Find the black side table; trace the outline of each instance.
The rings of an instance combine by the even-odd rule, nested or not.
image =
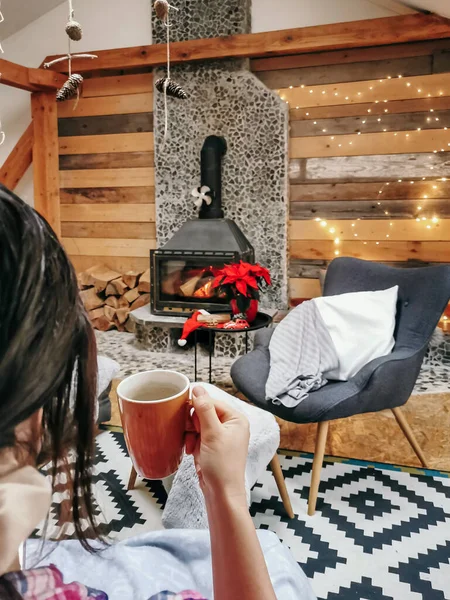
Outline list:
[[[262,312],[258,312],[256,317],[248,329],[228,329],[213,327],[201,328],[202,331],[208,331],[208,342],[209,364],[209,383],[212,383],[212,355],[214,348],[214,333],[217,332],[223,334],[245,334],[245,350],[248,354],[248,333],[264,328],[269,327],[272,323],[274,317]],[[197,356],[197,335],[198,329],[193,331],[194,339],[194,381],[197,381],[197,367],[198,363]]]

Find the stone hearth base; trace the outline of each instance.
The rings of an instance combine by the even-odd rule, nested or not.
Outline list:
[[[135,334],[137,342],[144,348],[154,353],[173,353],[186,356],[190,356],[193,361],[194,348],[192,343],[183,347],[179,347],[178,340],[181,333],[181,329],[172,329],[154,326],[148,323],[146,324],[136,324]],[[245,353],[245,338],[244,334],[226,334],[214,333],[213,345],[214,344],[213,356],[225,358],[237,358]],[[208,336],[207,332],[198,332],[198,350],[202,349],[206,354],[208,345]],[[253,347],[254,333],[250,333],[248,337],[248,345],[250,351]]]

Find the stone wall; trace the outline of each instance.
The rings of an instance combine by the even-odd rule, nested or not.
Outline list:
[[[225,36],[242,33],[249,33],[251,29],[251,0],[170,0],[170,5],[178,9],[170,12],[172,24],[171,33],[171,40],[178,41]],[[166,33],[164,25],[154,16],[152,26],[152,37],[153,43],[166,43]]]
[[[249,71],[247,61],[223,60],[172,66],[171,78],[181,85],[188,94],[188,100],[168,99],[169,134],[164,140],[164,96],[156,92],[154,118],[156,215],[158,244],[163,245],[187,219],[197,217],[191,190],[200,184],[200,150],[206,137],[213,134],[223,136],[226,140],[228,149],[223,162],[223,206],[226,217],[235,220],[254,247],[257,261],[270,269],[273,279],[273,285],[261,301],[262,306],[284,309],[287,305],[287,230],[288,208],[287,198],[288,112],[286,104]],[[251,0],[184,0],[172,2],[179,12],[172,11],[174,25],[170,35],[173,41],[249,32]],[[160,23],[154,18],[153,37],[155,43],[164,42],[166,38]],[[162,68],[155,76],[164,76],[165,72]]]
[[[212,134],[223,136],[228,144],[223,163],[223,183],[222,194],[225,216],[235,220],[254,247],[257,260],[270,269],[274,281],[264,300],[267,306],[281,308],[287,304],[287,249],[286,244],[287,210],[286,180],[287,174],[287,106],[247,70],[234,61],[201,65],[188,65],[173,68],[173,78],[180,83],[190,96],[186,101],[169,99],[169,137],[164,143],[164,100],[162,95],[157,95],[155,107],[155,147],[157,227],[157,238],[160,245],[166,242],[183,223],[197,214],[190,191],[200,184],[200,151],[205,138]]]

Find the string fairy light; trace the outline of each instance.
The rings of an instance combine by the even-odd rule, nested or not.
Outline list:
[[[333,126],[324,127],[325,123],[315,120],[314,124],[317,128],[317,134],[326,134],[327,130],[331,129],[330,133],[336,133],[336,135],[330,135],[326,137],[330,141],[328,148],[333,146],[332,141],[338,148],[342,148],[344,140],[350,145],[354,145],[357,151],[359,140],[366,144],[366,138],[362,134],[370,132],[370,126],[375,127],[374,131],[393,135],[394,137],[401,136],[410,143],[414,141],[418,142],[418,137],[424,129],[434,129],[445,132],[449,130],[450,123],[443,125],[439,125],[442,115],[436,116],[435,111],[440,109],[440,106],[435,106],[427,109],[428,115],[423,116],[424,122],[423,126],[417,126],[406,132],[400,132],[389,130],[389,117],[387,113],[397,112],[394,107],[391,111],[385,105],[391,102],[388,95],[391,88],[387,81],[393,79],[392,75],[387,75],[384,79],[380,79],[376,82],[370,81],[368,87],[368,92],[371,97],[369,101],[369,106],[364,99],[367,95],[366,89],[353,90],[349,93],[350,88],[344,84],[347,95],[335,87],[331,93],[336,97],[346,98],[344,100],[337,100],[332,104],[340,104],[345,105],[347,102],[356,103],[366,102],[366,105],[360,105],[368,113],[361,121],[362,125],[367,125],[360,130],[354,131],[354,137],[349,140],[341,136],[339,131],[333,132]],[[444,89],[428,91],[427,86],[423,78],[417,86],[417,82],[420,79],[414,76],[411,80],[403,81],[401,85],[411,88],[411,98],[415,98],[415,91],[424,99],[446,95]],[[422,197],[427,200],[429,196],[439,198],[445,197],[444,192],[439,189],[438,181],[447,181],[447,178],[432,178],[423,176],[403,182],[400,178],[397,182],[400,186],[405,184],[414,185],[420,178],[426,187],[422,190],[427,192],[428,186],[433,190],[432,194],[424,194]],[[422,204],[416,207],[416,214],[411,215],[411,219],[416,221],[429,230],[439,223],[439,216],[433,213],[428,212],[431,207]],[[386,182],[381,184],[378,190],[378,196],[380,200],[374,208],[380,210],[380,217],[388,221],[388,231],[393,232],[394,223],[389,221],[392,217],[384,205],[384,194],[386,189],[390,182]],[[432,150],[428,150],[433,153],[429,158],[430,161],[434,161],[433,155],[442,152],[449,151],[450,145],[450,137],[443,143],[442,137],[434,136],[436,140],[436,145],[441,141],[442,147],[438,146]],[[353,238],[361,237],[356,228],[355,223],[351,223]],[[321,227],[327,227],[327,221],[316,217],[316,220]],[[424,166],[431,171],[439,168],[433,163]],[[328,227],[327,232],[334,237],[336,227]],[[314,86],[309,88],[304,90],[312,94],[318,89]],[[318,88],[324,96],[327,92],[327,89]],[[404,76],[399,73],[395,79],[402,80]],[[333,238],[336,245],[340,242],[340,238]],[[385,237],[389,239],[392,233],[384,233]],[[384,116],[387,121],[383,123],[380,113]],[[396,85],[398,90],[399,81],[397,85],[392,80],[392,84]],[[393,99],[397,100],[398,96],[396,94]],[[418,216],[417,212],[421,212],[421,217]],[[336,155],[341,157],[341,151]],[[420,193],[414,197],[421,197]],[[364,87],[364,81],[360,83]],[[322,105],[319,100],[318,106]],[[384,90],[382,93],[380,85]],[[309,113],[305,113],[308,118]],[[367,240],[362,243],[367,244]],[[379,245],[379,240],[375,243]],[[331,153],[327,156],[333,156]],[[380,124],[377,128],[376,124]]]

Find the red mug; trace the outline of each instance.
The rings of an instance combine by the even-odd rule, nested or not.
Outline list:
[[[189,400],[190,384],[189,379],[184,375],[175,371],[165,370],[153,370],[139,373],[128,377],[119,384],[117,391],[120,412],[127,448],[134,466],[138,474],[145,479],[163,479],[175,473],[180,465],[183,456],[187,406]]]

